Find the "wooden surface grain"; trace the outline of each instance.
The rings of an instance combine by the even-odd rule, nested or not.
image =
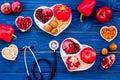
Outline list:
[[[9,42],[8,44],[2,41],[0,41],[0,51],[1,51],[3,47],[9,46],[11,44],[15,44],[20,48],[26,45],[33,45],[36,47],[32,50],[34,51],[37,58],[44,58],[49,59],[52,63],[53,59],[53,55],[52,52],[49,48],[48,45],[51,40],[58,40],[60,44],[66,38],[71,37],[75,38],[82,44],[86,44],[91,46],[96,50],[97,54],[97,59],[94,65],[89,69],[85,71],[79,72],[71,72],[73,73],[68,72],[61,58],[59,51],[60,49],[57,50],[57,72],[54,78],[54,80],[101,80],[119,80],[120,76],[120,54],[118,53],[114,54],[116,55],[116,60],[114,64],[110,69],[106,70],[102,69],[100,65],[101,60],[105,57],[100,54],[100,50],[104,47],[108,47],[109,44],[113,42],[115,42],[118,46],[118,48],[116,52],[119,52],[120,50],[120,24],[120,0],[97,0],[97,4],[91,16],[87,18],[83,18],[84,22],[82,23],[80,23],[79,18],[79,14],[76,9],[76,8],[78,5],[82,0],[20,0],[23,4],[24,8],[22,13],[18,14],[3,15],[0,11],[0,23],[8,24],[14,27],[15,31],[15,33],[17,36],[17,40],[13,40],[10,44]],[[59,4],[57,3],[62,3],[68,5],[72,10],[72,21],[69,27],[58,36],[57,37],[51,36],[51,35],[44,32],[40,29],[37,26],[34,21],[32,28],[28,31],[24,33],[20,32],[15,25],[15,20],[17,16],[29,16],[33,18],[33,13],[36,8],[40,6],[52,6],[55,4]],[[16,60],[12,62],[5,60],[0,54],[0,80],[27,80],[26,73],[24,65],[23,56],[23,52],[21,51],[18,56]],[[111,20],[108,23],[102,24],[96,21],[95,17],[95,13],[98,8],[103,5],[106,5],[113,9],[113,16]],[[114,25],[116,26],[118,30],[118,34],[116,38],[111,42],[109,43],[101,38],[99,31],[102,26],[111,26],[109,25]],[[44,74],[44,80],[47,80],[47,77],[49,77],[49,68],[47,64],[41,63],[42,71]],[[32,69],[32,65],[34,61],[34,60],[30,54],[29,51],[27,55],[27,56],[30,73]],[[0,5],[5,2],[10,2],[10,3],[14,0],[1,0],[0,3]]]

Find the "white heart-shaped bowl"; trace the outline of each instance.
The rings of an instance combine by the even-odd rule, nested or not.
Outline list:
[[[50,23],[55,17],[54,16],[54,12],[52,18],[45,23],[45,24],[38,20],[35,16],[36,11],[39,9],[49,8],[53,11],[55,5],[51,7],[43,6],[39,7],[36,9],[35,10],[33,15],[34,19],[35,22],[38,27],[42,30],[54,36],[57,36],[62,32],[70,25],[72,18],[72,14],[71,14],[68,24],[61,30],[56,34],[53,34],[45,30],[44,27]],[[56,3],[56,5],[57,5],[57,4]]]
[[[81,60],[80,55],[81,51],[85,48],[90,48],[94,49],[92,47],[88,45],[80,44],[76,39],[72,38],[66,38],[65,40],[70,39],[79,44],[80,46],[80,51],[78,53],[72,54],[66,54],[66,52],[62,49],[62,45],[64,41],[63,39],[63,42],[61,43],[60,50],[61,57],[65,65],[69,72],[78,71],[82,71],[86,70],[90,68],[94,65],[95,61],[91,64],[86,63]],[[70,56],[78,58],[79,63],[80,61],[80,65],[77,69],[71,70],[69,69],[66,63],[67,58],[70,57],[72,57]]]
[[[18,47],[16,45],[12,44],[10,46],[3,48],[1,52],[2,52],[2,54],[3,58],[7,60],[14,61],[16,58],[18,54]],[[8,49],[13,46],[14,46],[16,49],[16,53],[14,54],[8,53],[4,53],[4,50],[8,50],[9,53],[9,50]],[[10,55],[14,56],[13,55],[15,56],[12,58],[7,57],[5,54]],[[12,51],[14,51],[13,49]]]
[[[17,22],[18,18],[23,17],[21,18],[26,18],[23,16],[18,16],[15,21],[15,23],[17,27],[20,31],[25,32],[31,28],[33,23],[32,18],[28,16],[25,17],[28,17],[31,21],[31,25],[29,26],[30,27],[25,30],[20,28],[19,27],[17,24]]]
[[[103,39],[109,42],[110,42],[114,39],[115,39],[118,33],[117,28],[115,26],[111,26],[107,27],[108,26],[103,26],[100,30],[100,34]],[[116,30],[116,34],[114,35],[115,36],[110,39],[109,40],[105,38],[102,34],[102,30],[105,28],[106,29],[112,28],[112,27]]]

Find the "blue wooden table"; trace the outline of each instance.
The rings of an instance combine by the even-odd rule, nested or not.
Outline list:
[[[71,37],[76,38],[77,40],[83,44],[87,44],[93,47],[97,52],[97,59],[94,65],[89,69],[85,71],[79,72],[74,72],[70,73],[66,68],[61,58],[60,53],[59,54],[60,49],[58,49],[57,53],[57,73],[54,78],[54,80],[119,80],[120,78],[120,54],[115,53],[116,57],[116,60],[114,64],[110,69],[106,70],[102,69],[100,65],[101,60],[105,57],[100,54],[100,50],[104,47],[108,47],[109,44],[113,42],[115,42],[118,46],[118,48],[116,52],[119,52],[120,50],[120,32],[118,35],[113,41],[109,43],[101,38],[99,31],[101,27],[107,25],[107,26],[114,25],[117,27],[118,31],[119,32],[120,26],[120,0],[97,0],[97,4],[91,17],[87,18],[84,18],[84,22],[82,23],[80,23],[79,18],[79,14],[76,9],[76,8],[78,5],[82,0],[19,0],[24,3],[23,4],[24,8],[22,13],[18,14],[3,15],[0,11],[0,23],[8,24],[13,26],[15,30],[15,34],[17,35],[17,40],[13,40],[10,44],[9,42],[8,44],[2,41],[0,41],[0,50],[2,50],[2,48],[10,45],[11,44],[15,44],[20,48],[26,45],[33,45],[36,47],[32,50],[34,51],[37,58],[46,58],[50,60],[51,61],[53,61],[53,56],[52,52],[49,48],[48,45],[51,40],[58,40],[60,44],[64,38]],[[47,6],[51,6],[58,3],[60,3],[67,4],[72,10],[72,17],[73,15],[72,21],[69,27],[62,33],[59,36],[55,37],[50,35],[39,29],[35,23],[34,21],[33,24],[32,28],[28,31],[24,33],[20,32],[15,25],[15,21],[16,17],[21,15],[24,16],[29,16],[33,18],[33,13],[36,8],[40,6],[46,5]],[[26,73],[24,65],[23,56],[23,52],[21,51],[18,56],[16,60],[12,62],[5,60],[0,54],[0,80],[27,80]],[[97,8],[103,5],[106,5],[112,8],[113,12],[113,16],[111,20],[107,23],[103,24],[97,22],[95,18],[95,12]],[[47,80],[47,77],[49,77],[49,68],[47,64],[45,64],[41,63],[42,71],[44,74],[44,80]],[[29,52],[28,52],[27,56],[29,68],[29,69],[31,73],[32,67],[32,63],[33,65],[34,60]],[[1,4],[5,2],[11,2],[14,0],[1,0],[0,3]]]

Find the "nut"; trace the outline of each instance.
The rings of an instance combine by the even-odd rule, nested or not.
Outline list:
[[[53,34],[57,34],[58,32],[58,30],[56,29],[52,29],[51,32]]]
[[[57,21],[53,20],[50,22],[50,26],[53,26],[51,27],[56,28],[58,25]]]
[[[103,48],[101,51],[102,56],[103,55],[107,55],[108,53],[108,49],[107,48]]]
[[[113,51],[117,50],[117,44],[113,43],[109,45],[110,50]]]
[[[49,25],[47,25],[43,28],[47,31],[50,32],[52,29],[53,28]]]

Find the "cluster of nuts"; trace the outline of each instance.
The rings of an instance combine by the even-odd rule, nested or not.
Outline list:
[[[117,49],[117,45],[114,43],[113,43],[109,45],[109,49],[112,51],[118,50]],[[103,48],[101,51],[102,56],[103,55],[107,55],[108,53],[108,49],[107,48]]]
[[[105,39],[109,40],[113,38],[116,34],[117,32],[115,28],[113,27],[109,27],[111,28],[103,28],[101,31],[101,33]]]
[[[58,23],[54,18],[49,24],[44,27],[44,29],[48,32],[52,33],[53,34],[57,34],[58,32],[57,25],[58,27]]]
[[[63,30],[66,26],[67,24],[68,26],[69,20],[67,21],[58,20],[57,18],[54,18],[48,25],[44,26],[45,31],[50,32],[52,34],[56,34]]]

